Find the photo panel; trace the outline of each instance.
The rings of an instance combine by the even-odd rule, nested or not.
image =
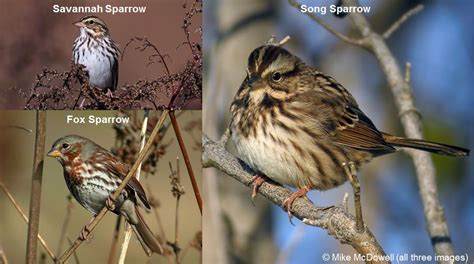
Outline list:
[[[2,59],[0,63],[0,85],[2,89],[2,96],[0,100],[0,109],[53,109],[66,110],[97,109],[105,110],[112,109],[201,109],[202,81],[202,26],[202,1],[186,1],[182,2],[170,0],[148,1],[97,1],[93,0],[81,1],[48,1],[34,2],[27,0],[16,1],[2,0],[2,8],[4,12],[0,19],[0,32],[9,37],[0,39],[2,50]]]
[[[2,129],[1,146],[9,151],[3,153],[0,176],[1,190],[0,206],[4,212],[0,216],[0,238],[2,254],[10,263],[23,263],[25,259],[28,225],[14,206],[19,207],[28,218],[32,206],[39,212],[39,234],[47,245],[48,251],[38,240],[37,249],[37,262],[41,259],[46,263],[53,263],[49,251],[57,258],[72,263],[79,261],[83,263],[117,263],[122,254],[126,263],[166,262],[171,259],[180,263],[199,263],[201,256],[201,214],[189,176],[191,168],[197,186],[200,190],[201,174],[201,111],[177,111],[175,115],[176,125],[172,124],[165,112],[159,111],[46,111],[44,122],[35,111],[0,111]],[[100,212],[109,194],[117,188],[137,160],[143,144],[146,150],[149,139],[151,144],[141,164],[139,179],[133,178],[113,204],[116,208],[107,213],[71,256],[64,258],[73,243],[80,239],[84,226],[89,225],[94,215]],[[32,185],[38,183],[32,179],[33,163],[36,158],[44,159],[41,172],[40,199],[30,204]],[[44,153],[34,157],[36,139],[45,136]],[[38,121],[45,127],[42,133],[35,128]],[[133,223],[130,231],[125,231],[125,222]],[[123,249],[127,235],[131,235],[127,249]],[[140,235],[148,249],[143,248],[136,232]],[[185,159],[179,140],[187,152]],[[176,135],[175,129],[179,129],[180,141]],[[156,134],[150,141],[154,129]],[[138,177],[136,172],[131,177]],[[152,238],[146,236],[152,233]]]
[[[203,21],[205,45],[203,135],[204,190],[203,263],[440,263],[472,261],[474,236],[469,224],[474,217],[472,194],[474,190],[473,163],[469,153],[473,146],[472,84],[474,80],[472,54],[473,38],[469,36],[472,3],[437,1],[319,1],[303,0],[273,1],[205,0]]]

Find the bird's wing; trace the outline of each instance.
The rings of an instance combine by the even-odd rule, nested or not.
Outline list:
[[[381,132],[375,126],[369,118],[361,111],[352,95],[340,84],[333,78],[318,72],[315,75],[315,89],[311,91],[316,93],[311,96],[314,107],[313,112],[318,115],[318,120],[329,135],[331,140],[338,144],[362,150],[368,151],[375,155],[380,155],[396,151],[393,147],[386,143]]]
[[[129,167],[126,165],[116,160],[116,158],[111,155],[111,159],[106,159],[110,162],[104,162],[106,168],[121,179],[123,180],[125,178],[129,171]],[[147,209],[151,209],[151,207],[146,196],[145,190],[144,189],[138,180],[134,177],[133,177],[128,181],[127,186],[137,193],[138,196]]]
[[[346,105],[343,110],[336,114],[337,117],[335,133],[333,135],[334,140],[339,144],[359,149],[368,151],[375,155],[380,155],[396,151],[393,147],[386,143],[381,132],[377,129],[370,119],[357,107]]]

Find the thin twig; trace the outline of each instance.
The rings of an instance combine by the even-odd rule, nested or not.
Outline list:
[[[12,195],[8,190],[4,184],[0,182],[0,186],[6,194],[9,199],[12,203],[24,221],[28,224],[28,218],[21,208]],[[52,260],[54,261],[56,258],[54,254],[40,234],[38,232],[37,238],[40,242]]]
[[[74,252],[73,256],[76,263],[77,264],[81,263],[79,261],[79,259],[77,253],[78,252]],[[67,240],[70,246],[72,246],[72,244],[73,244],[71,239],[68,237],[67,236]]]
[[[119,262],[117,263],[122,264],[124,263],[127,252],[128,247],[132,234],[133,230],[130,224],[128,222],[124,225],[126,226],[125,231],[125,236],[124,240],[122,244],[120,257]],[[140,152],[142,151],[145,145],[146,139],[146,135],[148,123],[149,115],[149,110],[145,110],[142,125],[140,136]],[[137,169],[135,176],[139,182],[140,178],[142,163],[140,163]]]
[[[365,46],[366,43],[365,43],[364,39],[357,39],[346,36],[343,34],[334,29],[322,19],[313,13],[308,12],[304,13],[304,14],[310,17],[310,18],[318,23],[328,31],[342,40],[350,44],[358,46]],[[299,3],[295,0],[288,0],[289,4],[293,6],[299,10],[301,10],[301,4]]]
[[[176,199],[175,212],[175,235],[174,242],[169,244],[172,246],[175,255],[175,262],[178,264],[180,263],[179,257],[181,250],[179,246],[178,238],[179,232],[179,208],[180,200],[181,196],[185,194],[184,189],[181,184],[180,179],[180,172],[179,157],[177,157],[176,164],[177,168],[174,171],[170,161],[169,165],[171,173],[170,175],[172,188],[171,190],[173,195]]]
[[[202,200],[198,185],[192,168],[191,162],[184,143],[179,127],[174,111],[170,111],[169,114],[172,124],[173,127],[181,150],[190,179],[197,203],[200,210],[202,216]]]
[[[120,228],[122,220],[122,215],[118,215],[116,220],[116,224],[114,229],[112,241],[110,250],[107,263],[110,264],[116,263],[115,262],[116,256],[118,243],[120,234]]]
[[[158,135],[160,129],[169,111],[164,109],[151,134],[139,156],[125,178],[123,180],[120,185],[110,196],[112,200],[116,199],[127,184],[128,182],[138,169],[139,165],[144,159],[153,143],[154,138]],[[92,220],[86,227],[91,233],[109,210],[104,206],[101,210]],[[69,249],[60,257],[59,262],[62,263],[66,261],[77,248],[81,245],[83,241],[78,237]]]
[[[26,263],[36,263],[37,251],[37,241],[39,225],[41,198],[41,188],[43,173],[43,168],[45,148],[46,112],[39,109],[36,113],[36,130],[35,147],[33,169],[31,191],[30,200],[28,229],[26,253]]]
[[[420,4],[413,8],[408,11],[403,15],[395,22],[390,26],[388,30],[387,30],[383,33],[383,37],[386,39],[390,38],[390,37],[395,31],[399,29],[402,24],[406,22],[409,18],[415,15],[424,9],[424,5]]]
[[[0,128],[1,129],[18,129],[24,131],[28,133],[32,133],[33,132],[32,130],[21,126],[15,125],[7,125],[9,126],[1,127]]]
[[[71,195],[68,195],[67,198],[66,214],[61,230],[60,237],[58,241],[57,255],[60,255],[62,250],[62,246],[66,240],[66,236],[67,230],[70,220],[71,213],[73,208],[72,197]]]
[[[421,117],[412,109],[416,109],[412,93],[410,84],[405,81],[397,61],[388,47],[383,37],[372,30],[370,25],[365,16],[355,12],[349,14],[352,21],[355,26],[366,39],[368,44],[367,49],[376,56],[386,77],[397,106],[399,113],[404,113],[400,117],[406,136],[412,138],[423,139],[422,126]],[[433,162],[429,153],[418,151],[410,151],[409,154],[413,160],[415,167],[418,183],[419,190],[424,210],[428,233],[433,247],[436,254],[441,255],[453,255],[454,251],[444,211],[439,200],[436,179],[436,173]],[[354,6],[358,5],[357,0],[344,0],[346,6]]]
[[[0,264],[8,264],[8,261],[6,257],[5,253],[0,245]]]

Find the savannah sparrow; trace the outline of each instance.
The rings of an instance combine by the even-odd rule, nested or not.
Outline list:
[[[56,158],[62,166],[64,171],[64,176],[68,189],[77,201],[85,208],[95,215],[104,207],[109,196],[120,184],[128,172],[128,167],[122,163],[111,153],[89,139],[75,135],[69,135],[60,138],[54,142],[52,147],[47,155]],[[149,250],[161,254],[163,250],[159,242],[145,222],[137,207],[136,193],[144,205],[150,210],[150,206],[143,188],[137,179],[132,177],[125,188],[115,202],[113,213],[123,215],[126,219],[133,227],[146,253],[150,254]],[[85,240],[89,231],[84,229],[81,233],[81,238]]]
[[[352,95],[334,79],[305,64],[302,60],[279,46],[265,45],[254,50],[248,58],[247,75],[231,104],[231,120],[230,125],[231,137],[241,158],[260,175],[254,177],[252,198],[256,195],[257,188],[264,180],[263,175],[281,184],[299,188],[283,204],[289,212],[295,199],[305,196],[308,191],[313,189],[325,190],[339,186],[351,178],[362,164],[369,162],[374,157],[395,152],[397,147],[407,147],[455,157],[468,156],[469,150],[458,147],[421,140],[395,136],[379,131],[368,117],[360,109]],[[348,174],[347,165],[355,171]]]
[[[118,81],[118,57],[120,52],[114,41],[110,37],[109,31],[105,23],[99,18],[95,16],[85,16],[73,25],[75,25],[80,28],[80,35],[76,39],[73,45],[73,57],[74,63],[84,65],[88,73],[90,85],[101,89],[109,95],[116,90]]]

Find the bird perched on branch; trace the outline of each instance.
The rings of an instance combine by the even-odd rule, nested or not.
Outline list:
[[[110,36],[109,30],[103,20],[95,16],[86,16],[77,21],[74,25],[80,28],[80,34],[73,43],[73,57],[74,63],[84,65],[88,73],[90,85],[99,88],[111,96],[113,92],[117,89],[118,79],[118,59],[120,51]]]
[[[82,206],[95,215],[97,215],[106,204],[111,193],[115,191],[126,176],[129,170],[127,166],[118,160],[112,153],[86,138],[75,135],[67,135],[56,140],[47,155],[56,158],[63,167],[65,181],[69,190],[73,196]],[[118,215],[123,215],[133,228],[145,252],[149,255],[153,252],[163,254],[163,249],[160,243],[146,223],[138,209],[137,204],[136,193],[146,208],[151,209],[144,190],[139,181],[133,176],[113,204],[106,205],[113,208],[113,212]],[[89,233],[88,229],[84,228],[81,233],[81,239],[86,239]]]
[[[230,128],[231,136],[240,157],[260,175],[254,176],[252,198],[256,195],[257,189],[267,177],[281,184],[298,188],[282,205],[290,212],[294,200],[305,195],[311,189],[324,190],[335,188],[350,179],[356,193],[359,188],[355,173],[361,166],[375,157],[395,152],[400,147],[417,149],[448,156],[461,157],[469,155],[469,149],[423,140],[400,137],[379,131],[370,119],[359,107],[353,96],[339,83],[333,78],[322,73],[308,65],[299,58],[278,45],[264,45],[252,51],[248,59],[247,75],[234,98],[230,108],[231,116]]]

